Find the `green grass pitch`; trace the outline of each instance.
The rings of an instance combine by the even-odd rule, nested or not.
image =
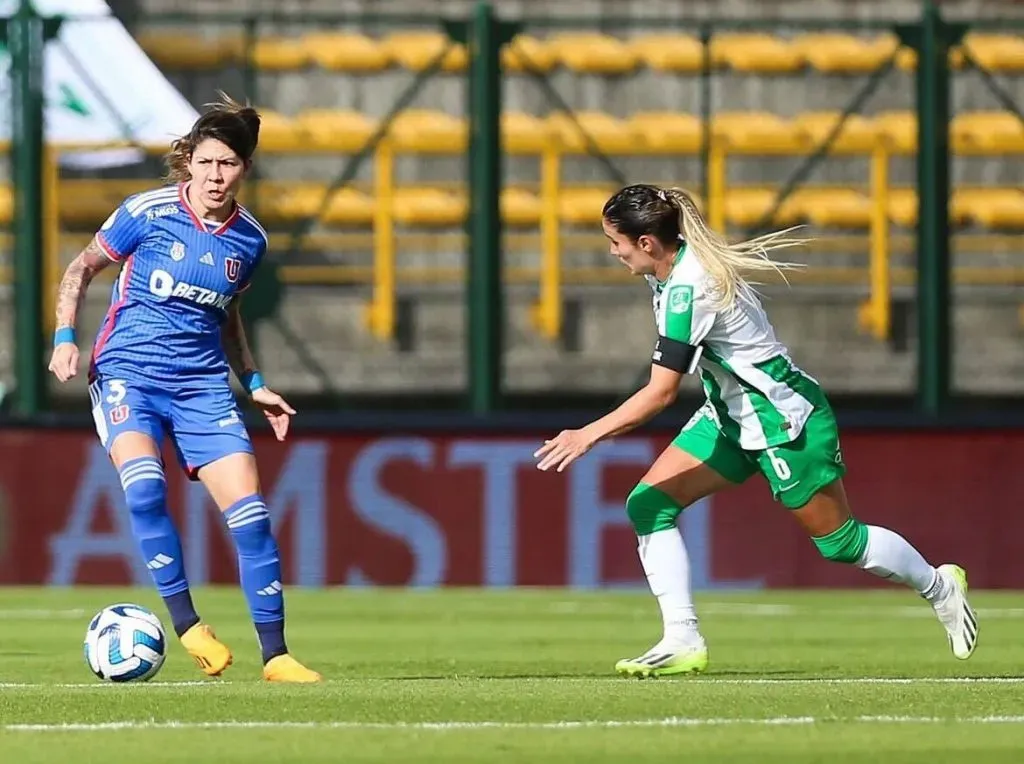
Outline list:
[[[235,663],[221,679],[204,679],[174,639],[161,674],[148,684],[122,686],[99,683],[83,663],[81,644],[89,617],[105,604],[128,601],[147,605],[167,621],[159,599],[148,589],[0,589],[0,763],[124,761],[269,764],[273,762],[643,762],[846,763],[1024,762],[1024,593],[976,593],[982,631],[977,652],[967,663],[954,660],[929,606],[905,591],[849,592],[736,592],[702,594],[697,600],[711,653],[711,670],[702,677],[641,681],[618,678],[611,670],[616,659],[642,652],[661,635],[656,605],[647,592],[577,592],[558,590],[288,590],[289,644],[296,656],[326,675],[322,686],[271,686],[261,682],[258,651],[241,592],[233,588],[201,589],[194,594],[200,611],[235,652]]]

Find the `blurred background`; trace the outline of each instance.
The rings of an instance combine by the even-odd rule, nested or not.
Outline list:
[[[584,541],[559,546],[564,561],[530,574],[538,584],[634,579],[633,542],[600,535],[643,467],[701,401],[695,384],[643,435],[608,446],[609,475],[584,466],[579,490],[529,473],[529,454],[542,436],[599,415],[645,382],[655,334],[649,288],[610,259],[600,226],[601,205],[622,184],[646,182],[689,189],[711,224],[733,238],[800,224],[810,239],[791,284],[765,283],[766,308],[795,361],[822,383],[838,410],[864,514],[902,512],[939,546],[975,542],[978,561],[990,559],[1009,498],[1024,411],[1024,161],[1024,7],[994,0],[642,0],[448,0],[197,0],[39,0],[33,10],[65,19],[57,30],[20,11],[2,80],[10,147],[0,191],[0,377],[6,430],[28,439],[55,428],[73,452],[68,480],[79,493],[54,499],[56,529],[81,502],[93,448],[84,378],[60,387],[45,374],[56,286],[63,270],[125,195],[160,184],[161,155],[219,89],[257,106],[264,115],[260,147],[243,201],[271,232],[269,258],[244,306],[265,377],[300,408],[299,516],[309,501],[396,531],[373,513],[384,499],[368,498],[365,513],[354,496],[375,482],[357,469],[365,449],[387,434],[416,473],[388,473],[399,504],[438,505],[424,513],[469,535],[473,557],[448,561],[436,581],[481,582],[498,564],[505,582],[522,582],[506,566],[534,553],[502,546],[501,535],[527,535],[524,515],[487,526],[508,509],[555,512],[571,530],[583,528],[574,501],[600,523],[582,534],[620,562],[602,562]],[[412,581],[429,532],[412,524],[398,562],[377,576],[397,583]],[[105,272],[90,289],[79,329],[84,354],[106,309],[113,272]],[[778,585],[851,583],[809,561],[805,567],[772,559]],[[727,551],[716,569],[709,550],[706,579],[752,576]],[[454,490],[471,494],[461,521],[443,515]],[[271,472],[286,472],[290,453],[266,445]],[[770,506],[762,486],[724,502]],[[325,476],[308,474],[316,443],[326,444]],[[990,585],[1017,585],[1020,572],[992,569]],[[323,562],[320,581],[350,579]],[[7,441],[13,458],[27,459],[23,441]],[[698,511],[691,532],[713,532]],[[30,41],[54,33],[35,58]],[[335,493],[326,471],[347,475]],[[762,530],[790,540],[788,526]]]

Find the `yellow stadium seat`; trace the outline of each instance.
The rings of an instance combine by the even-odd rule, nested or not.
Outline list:
[[[260,126],[259,147],[261,152],[268,153],[274,153],[297,152],[309,150],[311,140],[302,127],[293,119],[276,111],[260,108],[259,110],[261,121]]]
[[[523,112],[503,112],[501,116],[502,144],[505,152],[515,153],[538,152],[546,143],[548,137],[545,122],[534,115]]]
[[[742,187],[735,187],[726,189],[724,209],[727,222],[740,227],[749,227],[759,223],[773,208],[778,195],[778,190],[774,188]],[[770,221],[774,225],[790,226],[800,222],[800,207],[791,194],[783,202]]]
[[[14,199],[12,187],[6,183],[0,185],[0,226],[9,226],[13,220],[14,208]]]
[[[915,150],[917,145],[917,124],[916,113],[909,111],[890,111],[877,114],[871,120],[880,139],[884,139],[892,150],[900,152],[911,152]]]
[[[246,189],[240,200],[254,211],[263,222],[269,225],[294,223],[304,219],[314,219],[322,213],[322,222],[334,225],[367,225],[373,220],[374,202],[372,197],[354,188],[346,187],[335,190],[325,205],[327,187],[323,184],[294,181],[259,181],[255,186]]]
[[[323,184],[283,181],[260,181],[255,188],[246,189],[242,199],[244,204],[252,207],[262,222],[269,225],[295,222],[315,215],[323,202],[325,190]]]
[[[391,61],[388,54],[374,39],[355,32],[322,32],[308,34],[303,37],[303,44],[308,48],[311,59],[316,65],[331,71],[354,72],[370,72],[379,71],[389,66]]]
[[[637,36],[626,43],[643,65],[657,71],[676,73],[694,73],[702,71],[704,64],[704,48],[700,40],[690,35],[661,33]]]
[[[711,38],[711,58],[717,65],[726,65],[737,71],[757,73],[783,73],[796,71],[804,65],[803,55],[786,40],[761,33],[746,33],[738,34],[724,33]]]
[[[249,52],[251,62],[259,69],[267,71],[291,71],[298,70],[308,67],[312,62],[311,51],[301,38],[291,37],[257,37],[253,42]]]
[[[329,196],[322,220],[328,224],[345,226],[370,224],[374,219],[375,201],[372,196],[353,188],[347,187],[337,189]]]
[[[222,60],[222,64],[228,65],[233,64],[243,64],[246,60],[246,52],[252,41],[248,41],[244,35],[238,34],[229,34],[217,38],[221,52]]]
[[[502,190],[500,202],[502,218],[506,224],[517,226],[526,226],[535,225],[539,222],[543,208],[543,204],[538,196],[524,189],[516,188],[506,188]]]
[[[724,141],[732,149],[741,151],[770,153],[775,150],[793,150],[801,145],[803,137],[793,124],[770,112],[750,111],[752,112],[720,112],[712,116],[712,130],[717,139]]]
[[[560,220],[568,224],[585,226],[600,225],[604,205],[615,191],[615,187],[610,185],[593,187],[566,187],[560,190],[558,210]]]
[[[563,33],[554,35],[548,39],[547,43],[555,60],[570,70],[580,73],[606,75],[625,74],[635,69],[638,60],[636,54],[627,44],[615,37],[593,32]]]
[[[991,112],[984,111],[960,113],[953,118],[951,127],[953,146],[959,151],[984,154],[1015,153],[1024,151],[1024,124],[1015,114],[1008,112]]]
[[[629,132],[639,137],[643,150],[650,153],[679,154],[694,153],[699,151],[703,142],[704,129],[701,120],[692,115],[678,112],[634,112],[627,121]]]
[[[448,190],[434,187],[409,187],[396,189],[390,205],[396,222],[409,226],[454,226],[465,220],[467,214],[468,204],[465,196]]]
[[[800,218],[822,227],[831,228],[850,228],[857,229],[869,227],[872,211],[872,201],[868,195],[852,189],[842,188],[825,188],[803,187],[794,191],[792,195],[794,205]]]
[[[906,46],[902,46],[897,53],[896,62],[899,69],[906,71],[915,71],[917,64],[917,54],[915,50]],[[951,69],[958,69],[962,68],[964,61],[963,52],[959,46],[954,46],[949,50],[948,59],[948,64]]]
[[[891,188],[888,192],[888,216],[891,221],[902,227],[911,228],[916,225],[918,216],[918,200],[916,190],[912,188]]]
[[[399,113],[389,126],[387,135],[397,150],[448,153],[456,153],[465,150],[469,130],[465,121],[446,112],[415,109],[408,109]]]
[[[831,146],[834,151],[869,151],[876,143],[877,127],[869,120],[858,114],[849,114],[844,120],[840,131]],[[795,116],[792,120],[793,127],[805,135],[810,146],[816,148],[823,145],[832,133],[842,115],[841,112],[806,112]]]
[[[979,188],[977,189],[956,189],[952,205],[955,209],[958,217],[984,227],[994,229],[1024,229],[1024,192],[1016,188]]]
[[[965,36],[963,46],[973,59],[983,68],[992,72],[1018,72],[1024,69],[1024,37],[1017,35],[985,34],[972,33]]]
[[[629,123],[603,112],[584,110],[571,113],[555,112],[549,115],[546,121],[548,130],[556,137],[566,152],[586,153],[595,145],[602,151],[608,153],[631,153],[636,150],[638,138],[631,132]]]
[[[891,221],[905,228],[913,228],[918,223],[919,202],[916,188],[891,188],[888,192],[888,216]],[[968,190],[965,195],[965,189],[954,189],[951,194],[949,209],[950,221],[956,224],[966,223],[980,203],[977,199],[978,192],[983,190]]]
[[[348,153],[354,153],[362,149],[369,141],[374,133],[376,126],[372,120],[363,113],[349,110],[311,109],[299,113],[294,120],[296,127],[310,139],[310,149]]]
[[[501,65],[507,72],[549,72],[556,63],[554,55],[545,42],[534,37],[520,34],[516,36],[501,49]]]
[[[447,36],[440,32],[430,31],[404,31],[390,34],[380,40],[380,47],[389,58],[405,68],[417,72],[425,70],[430,64],[446,47],[450,46],[441,63],[441,70],[448,72],[464,71],[468,62],[465,46],[449,40]]]
[[[225,38],[217,37],[202,37],[192,33],[158,29],[140,32],[137,36],[137,42],[150,59],[159,66],[177,70],[196,69],[213,69],[229,62],[229,49],[225,44]]]
[[[152,180],[134,181],[88,179],[69,179],[60,181],[58,188],[57,208],[60,221],[72,226],[93,228],[101,224],[123,200],[132,194],[158,186],[160,182]]]
[[[815,33],[800,35],[792,39],[791,45],[814,69],[826,73],[865,74],[879,69],[885,61],[896,53],[900,42],[893,36],[886,35],[867,38],[838,33]]]

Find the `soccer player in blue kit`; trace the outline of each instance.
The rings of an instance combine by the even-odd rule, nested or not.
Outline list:
[[[129,197],[109,217],[87,247],[69,265],[59,287],[53,353],[49,368],[62,383],[77,374],[76,320],[89,283],[96,274],[113,263],[120,266],[109,309],[96,337],[90,367],[90,397],[97,434],[119,473],[136,540],[184,648],[208,676],[219,676],[232,662],[231,651],[198,616],[190,594],[179,536],[166,507],[166,484],[160,444],[169,435],[181,465],[191,479],[202,482],[221,511],[237,550],[240,578],[262,650],[264,678],[269,681],[316,682],[322,678],[290,656],[285,643],[281,563],[269,516],[261,491],[253,449],[228,379],[232,370],[269,421],[278,440],[285,439],[294,409],[265,384],[248,348],[238,303],[267,248],[267,234],[254,217],[235,200],[257,146],[260,122],[257,112],[222,95],[196,122],[189,133],[174,142],[167,158],[169,185]]]

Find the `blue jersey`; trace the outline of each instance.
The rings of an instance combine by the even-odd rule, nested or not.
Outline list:
[[[267,248],[267,234],[250,212],[237,204],[231,217],[223,223],[202,220],[188,202],[185,183],[144,192],[127,198],[104,223],[96,238],[107,256],[122,268],[113,288],[110,306],[93,345],[92,369],[94,375],[147,380],[165,386],[198,382],[207,384],[215,379],[226,381],[230,371],[219,334],[232,298],[244,291]]]

